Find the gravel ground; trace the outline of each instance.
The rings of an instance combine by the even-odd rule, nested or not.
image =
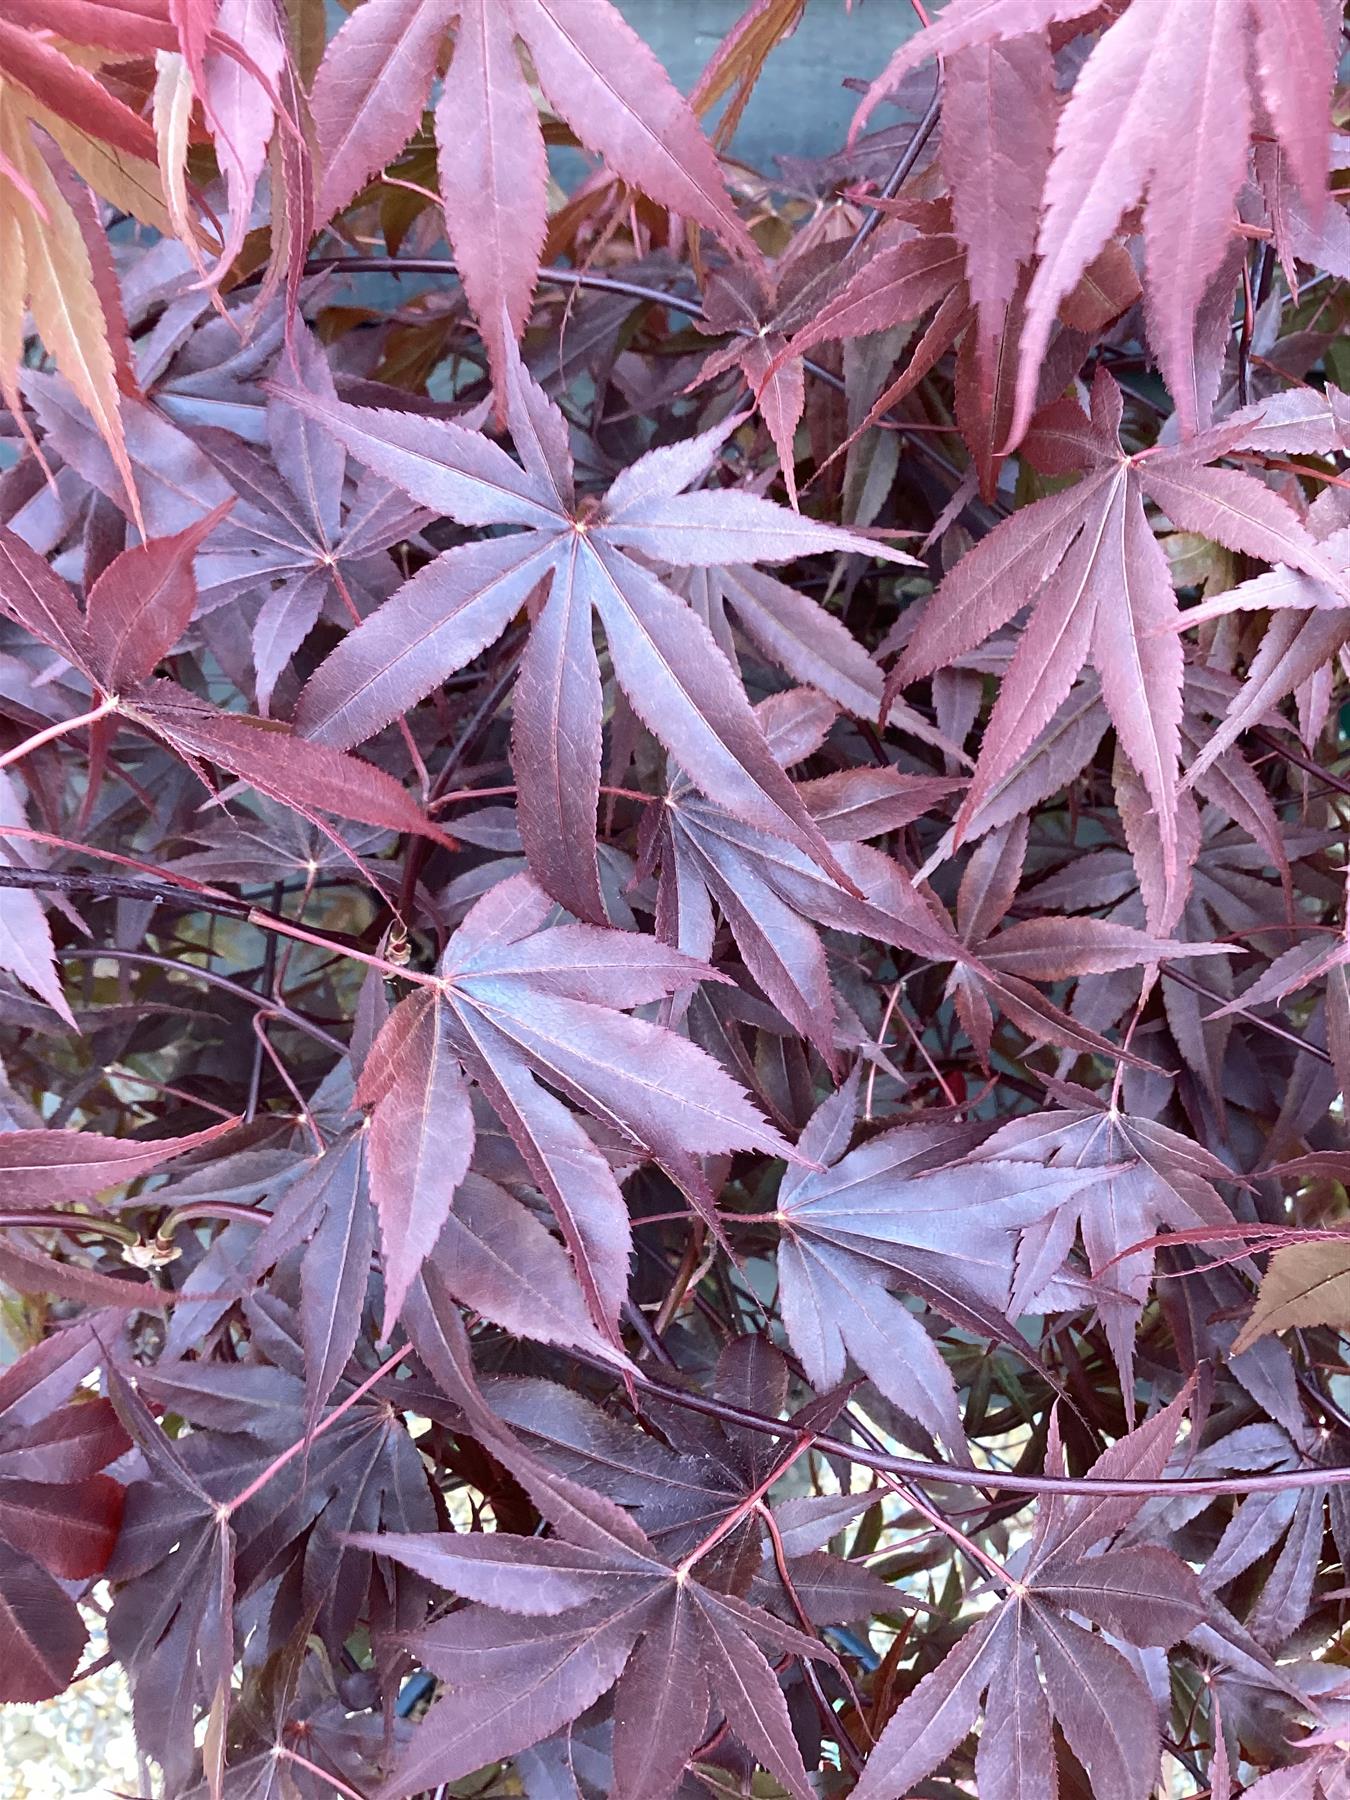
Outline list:
[[[77,1795],[84,1800],[120,1800],[120,1796],[148,1794],[141,1781],[131,1728],[131,1700],[122,1670],[111,1666],[52,1700],[35,1706],[0,1705],[0,1792],[5,1800],[66,1800]],[[107,1646],[96,1614],[86,1612],[92,1639],[85,1653],[85,1664],[94,1663]]]

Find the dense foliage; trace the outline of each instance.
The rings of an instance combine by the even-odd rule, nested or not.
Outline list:
[[[729,154],[743,107],[807,0],[752,0],[686,101],[608,0],[359,0],[334,33],[321,0],[0,0],[0,1276],[10,1357],[0,1374],[0,1699],[40,1702],[93,1664],[92,1613],[129,1678],[147,1781],[167,1800],[782,1796],[1330,1800],[1350,1794],[1350,1141],[1350,743],[1350,229],[1340,0],[949,0],[898,49],[835,155],[754,172]]]

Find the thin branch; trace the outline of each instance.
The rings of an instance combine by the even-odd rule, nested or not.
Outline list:
[[[1350,780],[1335,774],[1310,758],[1284,744],[1270,731],[1263,727],[1252,729],[1251,736],[1265,748],[1293,766],[1310,775],[1323,781],[1334,791],[1350,798]]]
[[[347,1046],[324,1028],[282,1002],[262,996],[231,979],[181,960],[151,952],[129,950],[111,946],[58,947],[57,955],[72,960],[98,960],[108,958],[159,968],[171,973],[186,976],[242,1000],[261,1013],[284,1022],[314,1039],[339,1056],[347,1055]]]
[[[392,977],[427,986],[440,985],[436,977],[395,964],[340,940],[310,932],[280,915],[245,901],[207,899],[184,889],[181,901],[168,883],[138,882],[127,878],[22,869],[0,868],[0,886],[90,893],[104,896],[133,897],[164,905],[181,905],[183,910],[215,912],[253,924],[259,928],[324,950],[331,955],[352,959]],[[218,977],[210,977],[216,984],[247,997],[258,1011],[292,1019],[296,1017],[271,998],[252,993]],[[92,956],[129,954],[112,949],[83,952]],[[168,958],[146,958],[171,968],[183,966]],[[345,1053],[345,1047],[325,1034],[326,1040]],[[207,979],[206,973],[192,967],[191,974]]]
[[[106,697],[98,706],[82,714],[46,727],[0,757],[0,771],[15,764],[37,749],[87,725],[95,724],[116,710],[116,700]]]
[[[155,883],[162,882],[216,899],[231,900],[231,896],[219,889],[188,876],[172,873],[143,860],[55,834],[5,821],[0,827],[0,840],[16,839],[41,843],[68,852],[93,857],[99,860],[137,871]]]
[[[524,638],[521,634],[513,641],[509,639],[499,649],[500,665],[486,693],[481,696],[452,746],[428,793],[426,805],[428,811],[448,792],[454,774],[468,754],[478,734],[486,729],[514,682],[517,663],[524,648]],[[420,836],[412,840],[407,852],[398,907],[400,919],[410,912],[421,868],[430,852],[428,841]]]
[[[255,1012],[251,1023],[254,1034],[261,1051],[272,1063],[295,1105],[297,1118],[314,1140],[317,1153],[321,1156],[328,1145],[307,1103],[266,1033],[268,1014],[260,1010]],[[250,1101],[256,1108],[256,1092],[251,1082]]]
[[[922,118],[879,192],[879,197],[885,200],[893,199],[914,167],[939,119],[941,107],[941,88],[939,83]],[[845,256],[852,257],[865,245],[886,216],[881,208],[874,206],[868,209],[855,234]]]
[[[604,275],[552,266],[540,266],[537,279],[548,285],[612,293],[637,300],[670,306],[683,311],[693,318],[703,318],[703,303],[696,297],[688,297],[663,289]],[[449,258],[435,257],[355,256],[336,255],[310,258],[306,264],[306,274],[320,273],[446,275],[458,278],[456,267]]]
[[[302,1754],[279,1742],[275,1747],[277,1755],[324,1782],[346,1800],[365,1800],[359,1791],[337,1776],[326,1770]]]
[[[1033,1496],[1074,1495],[1143,1498],[1183,1496],[1230,1496],[1350,1484],[1350,1468],[1307,1468],[1247,1477],[1183,1478],[1155,1481],[1141,1479],[1037,1475],[936,1463],[859,1447],[824,1434],[811,1434],[808,1445],[819,1453],[919,1483],[994,1490]],[[797,1441],[803,1437],[798,1425],[654,1379],[642,1370],[629,1370],[626,1376],[634,1385],[666,1401],[708,1417],[764,1435]],[[613,1366],[587,1352],[572,1347],[568,1356],[613,1378]]]
[[[255,1035],[257,1039],[251,1069],[244,1116],[246,1121],[251,1121],[256,1113],[260,1091],[263,1062],[268,1047],[263,1033],[257,1029],[260,1022],[255,1014]],[[279,945],[277,935],[268,934],[263,964],[258,983],[259,992],[276,999],[275,972]],[[283,884],[275,883],[272,890],[272,910],[279,911],[284,894]]]
[[[139,1233],[115,1221],[94,1216],[52,1209],[6,1209],[0,1211],[0,1228],[59,1230],[103,1236],[129,1247],[139,1242]]]
[[[823,1724],[835,1737],[841,1751],[856,1775],[862,1772],[864,1757],[825,1693],[817,1672],[809,1658],[801,1658],[799,1664]],[[809,1636],[819,1637],[819,1633],[806,1612],[793,1579],[780,1529],[769,1507],[762,1505],[756,1510],[769,1538],[779,1580],[801,1628]],[[849,1681],[850,1698],[861,1718],[862,1706],[853,1684]]]
[[[1198,981],[1169,964],[1161,964],[1161,969],[1164,976],[1199,996],[1213,1001],[1217,1007],[1230,1009],[1232,1015],[1243,1018],[1256,1027],[1329,1066],[1333,1063],[1331,1056],[1324,1050],[1293,1032],[1241,1006],[1233,1004]]]
[[[144,901],[155,906],[171,907],[186,912],[203,911],[237,919],[247,919],[253,909],[246,900],[201,891],[169,880],[153,881],[91,873],[0,867],[0,888],[22,888],[85,895],[95,898],[121,898]]]

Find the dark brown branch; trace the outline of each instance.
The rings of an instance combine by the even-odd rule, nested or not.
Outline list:
[[[1312,1467],[1249,1477],[1204,1478],[1184,1477],[1163,1481],[1039,1475],[956,1466],[901,1457],[847,1443],[823,1434],[811,1435],[814,1450],[915,1482],[1020,1493],[1028,1496],[1066,1494],[1149,1498],[1179,1495],[1209,1496],[1238,1495],[1350,1484],[1350,1467]],[[792,1422],[769,1417],[727,1402],[653,1379],[646,1371],[629,1370],[624,1373],[635,1386],[674,1404],[733,1425],[776,1438],[801,1439],[801,1429]],[[613,1365],[578,1349],[570,1349],[568,1356],[612,1378]]]
[[[1258,1028],[1327,1065],[1331,1065],[1332,1059],[1326,1051],[1300,1037],[1295,1033],[1240,1006],[1235,1006],[1233,1012]],[[1225,1007],[1231,1004],[1226,999],[1193,978],[1169,965],[1162,965],[1162,974],[1197,995],[1215,1002],[1217,1007]]]
[[[894,198],[912,170],[937,124],[941,107],[941,89],[939,84],[914,132],[880,191],[879,197],[886,200]],[[885,213],[880,208],[875,206],[868,209],[855,234],[847,254],[851,257],[865,244],[881,223]]]
[[[70,872],[8,867],[0,867],[0,888],[17,888],[85,895],[94,898],[121,898],[137,900],[186,912],[203,911],[239,919],[247,919],[253,909],[248,901],[203,892],[197,889],[165,881],[151,881],[79,871]]]
[[[1350,797],[1350,780],[1333,773],[1312,759],[1284,744],[1270,731],[1263,727],[1253,728],[1250,735],[1266,749],[1286,762],[1306,773],[1325,782],[1332,790],[1344,796]]]

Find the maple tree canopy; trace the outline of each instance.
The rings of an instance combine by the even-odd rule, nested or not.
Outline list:
[[[835,0],[748,0],[686,95],[609,0],[0,0],[0,1702],[46,1703],[108,1660],[121,1672],[147,1800],[707,1800],[1349,1799],[1350,1786],[1350,485],[1350,24],[1340,0],[959,0],[883,10]],[[857,108],[841,143],[752,169],[738,153],[809,8]]]

